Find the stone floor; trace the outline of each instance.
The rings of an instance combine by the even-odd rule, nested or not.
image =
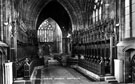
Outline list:
[[[81,74],[75,71],[74,69],[62,67],[60,66],[52,66],[47,69],[43,68],[39,69],[37,69],[36,73],[37,73],[34,78],[30,81],[29,80],[25,81],[25,80],[21,82],[17,82],[14,84],[105,84],[105,82],[94,82],[88,79]]]
[[[51,61],[50,59],[50,63],[48,68],[46,68],[43,66],[36,67],[30,80],[26,80],[20,79],[15,81],[14,84],[117,84],[115,83],[108,83],[103,81],[101,82],[97,82],[86,77],[85,76],[74,69],[73,68],[65,67],[59,65],[58,62],[57,62],[53,60]],[[126,83],[122,83],[120,84],[124,84]]]
[[[50,59],[50,62],[48,63],[50,63],[48,68],[44,68],[44,66],[42,66],[36,67],[33,73],[34,74],[31,78],[30,80],[16,80],[14,84],[106,84],[104,83],[108,84],[105,82],[96,82],[90,79],[89,79],[74,69],[67,67],[60,66],[58,63],[53,60],[51,61]]]
[[[50,66],[47,68],[43,68],[37,69],[37,73],[35,78],[31,80],[33,80],[33,82],[31,83],[36,84],[89,84],[93,81],[87,79],[87,78],[82,75],[73,69],[66,67],[58,66],[54,65],[56,66]]]

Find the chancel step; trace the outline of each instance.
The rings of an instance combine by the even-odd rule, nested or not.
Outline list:
[[[106,82],[111,83],[117,83],[117,81],[114,76],[106,76],[105,79]]]

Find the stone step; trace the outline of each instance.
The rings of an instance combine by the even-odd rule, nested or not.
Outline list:
[[[113,76],[105,76],[105,81],[108,80],[112,80],[116,78]]]
[[[112,80],[108,80],[105,82],[112,83],[117,83],[119,82],[115,79],[110,79]]]
[[[111,83],[117,83],[117,81],[114,76],[106,76],[105,79],[106,82]]]
[[[48,60],[48,64],[51,65],[58,65],[60,63],[56,60],[50,59],[52,60]]]
[[[15,79],[14,84],[31,84],[31,81],[29,80],[16,80]]]

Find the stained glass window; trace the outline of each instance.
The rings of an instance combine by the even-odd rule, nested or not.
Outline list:
[[[45,20],[40,26],[38,29],[38,41],[41,42],[53,42],[53,29],[54,29],[52,25],[50,24],[49,24],[48,20]]]

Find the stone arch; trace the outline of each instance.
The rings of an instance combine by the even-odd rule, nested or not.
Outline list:
[[[134,54],[135,56],[135,45],[128,45],[130,46],[126,46],[123,50],[123,52],[128,53],[130,53],[130,56],[129,56],[131,60],[133,57]],[[126,56],[128,56],[127,54]]]
[[[118,59],[123,61],[123,63],[124,67],[122,68],[124,72],[123,73],[124,78],[124,82],[131,82],[132,80],[132,64],[131,63],[133,62],[130,62],[134,59],[135,51],[135,45],[134,41],[135,43],[135,38],[128,38],[126,39],[125,39],[117,44],[118,50]]]
[[[71,5],[71,3],[70,4],[68,0],[57,0],[58,3],[62,6],[63,6],[64,9],[67,11],[68,15],[69,15],[71,22],[72,29],[76,27],[75,25],[78,24],[77,15],[75,8]],[[36,10],[35,9],[38,8],[38,5],[40,5],[40,3],[42,3],[41,1],[38,5],[36,5],[36,7],[34,7],[34,10],[33,7],[29,7],[29,9],[33,9],[29,15],[31,19],[32,18],[32,21],[34,21],[34,25],[36,27],[39,15],[39,17],[40,13],[44,7],[51,2],[55,0],[46,0],[46,2],[43,2],[45,4],[40,7],[40,10],[37,11],[37,12],[35,12]],[[33,16],[35,16],[34,18]],[[35,14],[36,14],[36,15]],[[34,20],[35,20],[35,21]]]
[[[124,48],[124,52],[125,52],[125,63],[124,63],[124,66],[125,66],[125,75],[126,75],[125,80],[126,82],[131,82],[132,81],[132,82],[135,82],[135,72],[134,72],[135,71],[135,69],[133,70],[133,68],[135,63],[134,59],[135,60],[135,47],[134,46],[129,46]],[[134,74],[133,74],[134,73]]]
[[[123,50],[123,52],[133,49],[135,49],[135,45],[133,44],[126,46]]]

